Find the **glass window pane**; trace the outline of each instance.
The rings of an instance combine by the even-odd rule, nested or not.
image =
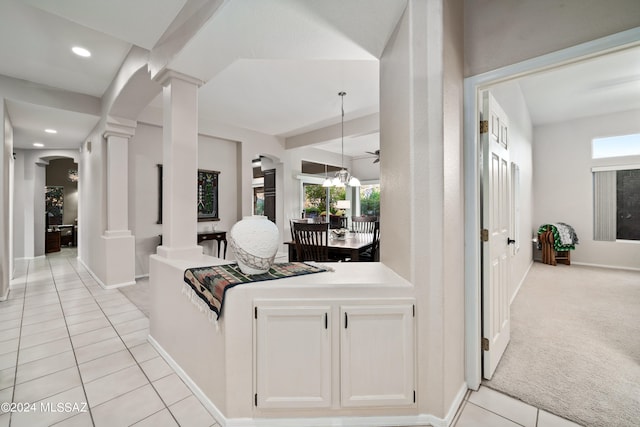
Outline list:
[[[600,158],[618,157],[625,156],[640,155],[640,134],[633,134],[631,135],[627,135],[602,138],[597,138],[593,140],[593,148],[592,155],[593,159]]]
[[[374,185],[364,185],[360,187],[360,211],[361,215],[380,216],[380,187],[379,183]]]
[[[617,233],[616,238],[623,240],[640,240],[640,168],[633,170],[623,170],[617,171],[617,190],[616,194],[617,216]]]

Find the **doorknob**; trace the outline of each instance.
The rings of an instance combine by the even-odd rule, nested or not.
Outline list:
[[[515,242],[516,241],[510,238],[507,239],[507,244],[514,244]]]

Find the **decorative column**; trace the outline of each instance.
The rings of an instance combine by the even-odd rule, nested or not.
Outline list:
[[[107,121],[103,135],[106,141],[107,153],[106,185],[107,191],[107,227],[102,237],[104,250],[105,268],[103,278],[103,284],[107,287],[116,287],[135,283],[135,240],[128,226],[128,194],[129,190],[128,181],[128,145],[130,138],[135,134],[136,121],[109,116]]]
[[[163,143],[162,214],[163,232],[162,245],[156,250],[159,256],[172,259],[193,259],[202,256],[202,247],[197,244],[197,181],[198,159],[198,89],[203,83],[199,80],[168,69],[161,72],[155,79],[163,86]]]

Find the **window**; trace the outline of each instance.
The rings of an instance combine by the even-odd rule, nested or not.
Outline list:
[[[335,187],[324,187],[320,184],[307,183],[303,183],[305,200],[304,198],[304,208],[305,216],[311,218],[327,214],[327,196],[329,201],[329,212],[334,213],[338,210],[335,203],[339,200],[344,200],[346,196],[345,188]]]
[[[637,157],[629,156],[640,156],[640,134],[633,134],[613,137],[593,139],[592,152],[593,159],[603,159],[615,157],[617,165],[598,167],[593,167],[594,187],[594,240],[608,241],[623,240],[631,240],[640,241],[640,167],[637,163]]]
[[[592,158],[594,159],[640,155],[640,134],[632,134],[630,135],[626,135],[601,138],[597,138],[592,141]]]
[[[616,211],[617,215],[616,234],[616,238],[622,240],[640,240],[640,169],[622,170],[616,171]]]
[[[375,184],[373,185],[362,185],[360,188],[360,211],[361,215],[380,216],[380,184]]]

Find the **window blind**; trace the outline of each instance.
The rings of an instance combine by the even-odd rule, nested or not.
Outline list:
[[[616,170],[612,171],[599,171],[593,172],[594,182],[594,240],[601,241],[615,241],[617,229],[616,218]]]

